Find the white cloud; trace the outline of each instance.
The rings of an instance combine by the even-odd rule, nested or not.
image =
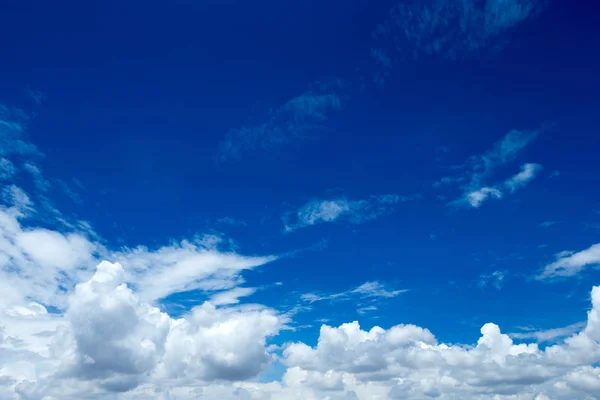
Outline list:
[[[78,284],[69,297],[65,314],[49,316],[43,306],[33,303],[26,307],[13,307],[12,311],[0,315],[0,324],[12,322],[0,343],[0,352],[9,356],[16,352],[21,352],[20,361],[7,367],[0,361],[0,375],[9,376],[16,392],[27,398],[55,398],[72,398],[88,397],[94,393],[106,393],[109,399],[116,392],[126,392],[150,380],[157,384],[163,381],[193,382],[246,379],[255,376],[271,362],[272,357],[266,350],[266,339],[277,333],[285,321],[273,310],[260,306],[245,306],[230,308],[215,308],[210,302],[194,308],[182,318],[174,319],[153,306],[140,300],[124,282],[126,274],[121,265],[102,261],[89,281]],[[25,362],[29,358],[33,364],[28,368],[19,367],[19,362]],[[14,327],[15,323],[22,325],[20,330]]]
[[[387,195],[371,196],[370,198],[361,200],[350,200],[344,197],[337,198],[332,200],[314,200],[307,203],[301,207],[295,214],[295,217],[291,222],[289,214],[284,217],[285,229],[287,233],[303,227],[340,220],[355,224],[359,224],[392,212],[395,205],[402,202],[418,199],[418,195],[410,196],[401,196],[393,194]]]
[[[16,174],[17,170],[13,163],[8,159],[3,157],[0,157],[0,179],[5,180],[7,180],[11,178]]]
[[[347,291],[336,293],[324,294],[306,293],[301,295],[301,299],[310,303],[313,303],[319,301],[334,301],[349,300],[358,298],[367,299],[379,299],[392,298],[408,291],[408,289],[404,289],[389,291],[379,282],[373,281],[371,282],[366,282],[355,288]]]
[[[542,169],[541,165],[533,163],[527,163],[522,166],[520,172],[512,177],[506,180],[504,184],[511,192],[515,192],[518,189],[528,184],[532,180],[536,177],[537,173]]]
[[[35,163],[31,162],[26,162],[22,167],[29,173],[30,173],[34,180],[34,183],[37,189],[41,192],[46,192],[50,186],[50,182],[44,177],[42,172],[40,168]]]
[[[503,199],[505,189],[512,193],[530,182],[542,168],[540,164],[530,163],[523,164],[520,172],[500,183],[490,185],[488,182],[496,169],[515,160],[518,154],[540,134],[541,130],[528,131],[511,130],[489,150],[484,153],[470,157],[466,164],[454,167],[463,172],[454,177],[445,177],[434,183],[434,187],[457,185],[462,189],[462,196],[448,204],[453,205],[468,205],[474,208],[478,208],[489,198]]]
[[[237,287],[228,291],[226,291],[217,293],[211,297],[210,302],[214,305],[225,305],[236,304],[240,302],[239,298],[249,296],[255,293],[257,289],[255,288],[249,288]]]
[[[276,260],[276,256],[262,256],[256,257],[242,256],[232,252],[221,252],[215,246],[214,239],[208,241],[186,241],[152,250],[142,246],[132,249],[126,249],[110,254],[111,259],[119,262],[129,271],[128,280],[135,283],[140,296],[146,301],[151,302],[161,299],[171,294],[199,289],[204,290],[217,290],[232,289],[242,282],[240,275],[242,271],[254,268]]]
[[[366,314],[367,312],[379,310],[378,309],[376,306],[364,306],[366,307],[362,307],[358,309],[357,308],[357,312],[362,315]]]
[[[510,337],[514,339],[533,339],[540,343],[544,342],[553,341],[557,339],[562,338],[573,335],[581,330],[585,327],[585,322],[579,322],[564,327],[556,328],[545,330],[528,330],[524,332],[518,332],[509,334]]]
[[[495,188],[487,187],[483,187],[475,191],[470,192],[466,194],[466,200],[472,207],[477,208],[481,206],[488,198],[492,198],[501,199],[504,193]]]
[[[600,242],[584,250],[577,252],[573,252],[565,251],[557,254],[555,261],[545,266],[543,272],[537,276],[537,279],[543,279],[574,276],[586,268],[593,266],[600,265]]]
[[[521,188],[527,185],[530,181],[534,179],[538,172],[542,169],[541,165],[532,163],[526,163],[521,168],[520,172],[504,181],[503,186],[512,193]],[[502,191],[495,187],[482,187],[466,193],[465,198],[468,204],[475,208],[480,207],[487,199],[492,198],[500,199],[505,195]]]
[[[516,344],[494,324],[488,323],[481,328],[481,336],[475,346],[440,344],[430,331],[413,325],[397,325],[387,330],[377,327],[364,332],[356,322],[336,327],[322,326],[317,346],[312,347],[300,342],[289,344],[284,351],[284,361],[293,375],[306,377],[298,386],[310,387],[319,393],[319,381],[326,375],[330,377],[340,376],[337,393],[341,395],[352,393],[360,399],[385,398],[419,399],[434,397],[442,399],[553,399],[592,398],[596,392],[597,370],[589,366],[600,358],[600,328],[598,316],[600,305],[600,286],[592,291],[593,308],[588,314],[588,320],[583,330],[570,336],[562,343],[541,349],[535,344]]]
[[[2,193],[4,200],[9,206],[13,208],[13,212],[18,216],[23,216],[33,210],[33,203],[27,193],[22,190],[22,189],[15,185],[11,185],[4,188]]]
[[[49,314],[41,304],[30,301],[0,312],[0,354],[0,397],[15,398],[73,399],[86,398],[111,399],[233,399],[245,398],[264,399],[419,399],[432,397],[442,399],[555,399],[592,398],[597,391],[600,370],[591,366],[600,359],[600,286],[592,290],[592,305],[587,321],[579,333],[572,332],[563,342],[541,349],[535,344],[517,344],[494,324],[488,323],[481,328],[481,338],[473,345],[441,344],[429,330],[413,325],[397,325],[387,329],[374,327],[365,332],[357,322],[331,327],[323,324],[316,347],[295,341],[284,346],[282,361],[287,367],[282,382],[260,383],[252,380],[272,362],[275,356],[269,352],[268,339],[279,332],[287,321],[274,310],[261,306],[216,307],[209,302],[197,307],[177,320],[140,299],[124,282],[128,274],[119,264],[101,262],[92,276],[68,294],[67,308],[63,314]],[[349,291],[357,294],[391,296],[390,292],[371,282]]]

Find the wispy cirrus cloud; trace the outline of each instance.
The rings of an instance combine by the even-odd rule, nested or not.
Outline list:
[[[436,55],[453,59],[484,49],[498,50],[505,46],[510,32],[523,23],[537,16],[548,2],[544,0],[489,0],[485,1],[469,0],[411,0],[399,2],[392,7],[387,20],[377,26],[373,34],[375,43],[371,53],[374,60],[384,67],[388,68],[406,58],[413,59],[423,56]]]
[[[520,172],[505,181],[504,185],[510,192],[514,192],[520,188],[526,186],[529,182],[535,178],[538,173],[542,170],[542,166],[538,164],[532,163],[527,163],[522,166]]]
[[[578,252],[564,251],[557,254],[555,261],[546,265],[541,273],[535,278],[541,280],[564,277],[570,277],[576,275],[589,267],[600,266],[600,243],[593,245],[586,249]]]
[[[487,286],[492,286],[498,290],[502,289],[505,280],[507,275],[507,271],[498,270],[489,274],[485,274],[480,276],[477,283],[480,288],[484,288]]]
[[[390,213],[398,203],[414,200],[421,197],[417,195],[407,196],[401,196],[394,194],[372,196],[368,199],[356,200],[350,200],[344,197],[328,200],[313,200],[300,207],[297,212],[287,214],[283,217],[286,232],[290,232],[301,228],[324,223],[333,222],[338,220],[353,224],[358,224],[375,219],[380,216]]]
[[[523,332],[508,333],[511,338],[520,340],[527,339],[532,339],[540,343],[554,341],[558,339],[570,336],[582,330],[586,324],[585,322],[579,322],[564,327],[548,329],[546,330],[538,330],[527,328],[522,328]]]
[[[258,151],[269,151],[283,146],[297,140],[303,140],[308,133],[319,131],[323,129],[325,120],[334,112],[340,110],[343,105],[342,96],[338,93],[343,84],[337,81],[333,83],[317,83],[309,90],[291,99],[280,107],[271,111],[267,120],[261,124],[245,126],[230,130],[220,144],[217,156],[218,161],[240,160],[245,152]]]
[[[503,197],[503,193],[499,190],[495,188],[491,187],[483,187],[476,190],[467,193],[464,199],[468,204],[474,208],[479,208],[487,199],[492,198],[500,199]]]
[[[301,299],[307,302],[312,303],[322,301],[347,301],[355,299],[381,299],[392,298],[408,291],[410,289],[390,290],[386,289],[384,285],[376,281],[369,281],[371,282],[366,282],[355,288],[343,292],[324,294],[306,293],[301,296]]]
[[[538,174],[542,169],[541,165],[534,163],[526,163],[521,166],[521,171],[497,183],[490,184],[496,170],[507,165],[516,160],[517,157],[543,130],[526,131],[512,130],[505,135],[502,139],[494,144],[491,149],[481,154],[471,156],[464,164],[453,167],[459,173],[454,176],[446,176],[433,183],[433,188],[444,189],[458,186],[462,191],[461,196],[449,203],[455,206],[468,206],[474,208],[479,208],[489,199],[503,199],[506,193],[513,193],[529,184]]]
[[[3,180],[7,180],[13,178],[17,171],[17,169],[15,166],[9,159],[5,158],[0,158],[0,179]]]

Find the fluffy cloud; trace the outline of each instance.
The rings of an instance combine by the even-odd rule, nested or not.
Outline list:
[[[344,197],[328,200],[313,200],[300,207],[292,219],[289,213],[284,218],[285,230],[290,232],[303,227],[341,220],[354,224],[358,224],[375,219],[380,216],[390,213],[395,205],[401,202],[417,199],[420,196],[401,196],[393,194],[372,196],[370,198],[359,200],[350,200]]]
[[[516,343],[493,323],[483,325],[479,340],[473,345],[443,344],[427,329],[413,325],[398,325],[385,329],[378,326],[364,331],[356,321],[336,327],[322,325],[316,346],[297,341],[284,346],[281,360],[287,367],[281,382],[261,383],[251,381],[277,357],[269,351],[268,340],[285,327],[286,320],[273,309],[256,305],[220,307],[208,302],[194,308],[180,318],[174,318],[143,300],[125,282],[127,274],[120,264],[101,262],[91,277],[79,284],[69,293],[66,310],[59,314],[49,313],[42,304],[31,301],[1,311],[0,322],[0,395],[8,399],[73,399],[82,398],[115,399],[183,399],[200,397],[210,399],[416,399],[430,398],[449,399],[592,399],[598,393],[600,370],[592,366],[600,360],[600,286],[592,290],[592,308],[581,331],[570,335],[561,343],[541,349],[535,344]],[[391,294],[377,285],[365,284],[355,290],[361,294]]]
[[[31,302],[28,306],[14,307],[0,317],[0,323],[22,324],[21,329],[7,328],[0,343],[0,354],[9,354],[0,365],[0,376],[22,398],[69,398],[88,397],[96,393],[128,392],[149,382],[155,385],[162,381],[174,382],[233,381],[254,377],[271,362],[272,357],[266,350],[266,339],[277,333],[285,321],[273,310],[259,306],[249,307],[217,308],[209,302],[194,308],[182,318],[174,319],[154,306],[144,302],[124,283],[125,272],[121,265],[102,261],[89,280],[77,285],[68,298],[68,306],[63,314],[50,316],[42,305]]]
[[[502,333],[497,325],[488,322],[481,329],[481,337],[474,346],[440,344],[430,331],[413,325],[398,325],[386,330],[376,327],[364,332],[356,322],[335,327],[322,326],[317,346],[312,347],[300,342],[289,344],[284,351],[284,361],[289,367],[288,374],[303,377],[303,385],[323,393],[322,382],[331,382],[336,391],[367,399],[386,398],[418,399],[429,398],[452,399],[544,399],[594,398],[597,393],[598,370],[591,367],[600,358],[600,327],[598,315],[600,308],[600,287],[594,287],[592,294],[593,307],[588,314],[588,321],[582,331],[567,338],[563,343],[541,349],[535,344],[516,344],[509,336]]]

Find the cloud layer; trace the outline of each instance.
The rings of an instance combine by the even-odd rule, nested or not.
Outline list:
[[[124,281],[127,274],[120,264],[102,261],[89,279],[78,284],[69,292],[66,309],[61,313],[51,313],[40,303],[31,301],[1,309],[0,361],[0,397],[8,399],[76,399],[80,398],[115,399],[189,399],[199,397],[210,399],[421,399],[428,398],[451,399],[593,399],[600,387],[600,371],[592,365],[600,361],[600,287],[593,287],[591,309],[585,324],[576,325],[580,333],[562,332],[554,337],[568,335],[564,342],[541,349],[537,344],[517,344],[495,324],[487,323],[481,329],[481,336],[475,345],[443,344],[426,328],[401,324],[385,329],[378,326],[364,331],[356,321],[335,327],[322,325],[317,345],[295,342],[286,344],[280,357],[268,343],[285,326],[286,320],[275,310],[261,306],[218,307],[208,302],[193,308],[179,319],[140,299]],[[287,367],[281,382],[259,383],[252,379],[277,359]],[[372,293],[374,284],[357,287],[358,292]]]

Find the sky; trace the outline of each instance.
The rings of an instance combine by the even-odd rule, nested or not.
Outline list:
[[[562,0],[433,0],[259,1],[213,0],[52,2],[4,0],[0,5],[0,332],[0,400],[110,399],[127,400],[241,399],[364,400],[391,399],[544,400],[600,399],[600,171],[598,8],[591,3]]]

